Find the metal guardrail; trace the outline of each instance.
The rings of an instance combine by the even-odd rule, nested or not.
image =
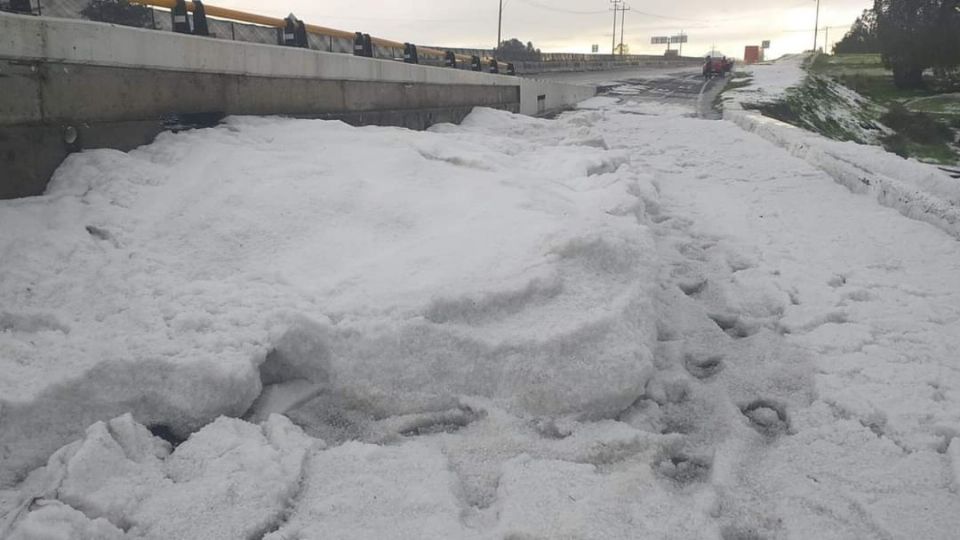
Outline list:
[[[351,53],[355,55],[402,61],[415,64],[421,64],[513,75],[515,71],[513,64],[499,61],[488,55],[470,55],[375,37],[361,32],[352,32],[305,23],[292,15],[285,18],[276,18],[207,4],[198,0],[0,0],[0,10],[68,18],[76,18],[239,41],[275,44],[339,53]]]
[[[541,62],[545,63],[562,62],[606,62],[637,63],[656,60],[664,60],[664,55],[634,54],[621,55],[616,54],[559,53],[542,52],[537,54],[535,58],[519,59],[511,59],[518,64],[525,62]],[[463,55],[476,55],[489,56],[495,53],[493,49],[449,48],[456,53]],[[702,63],[703,57],[678,57],[667,60],[682,61],[688,60]]]

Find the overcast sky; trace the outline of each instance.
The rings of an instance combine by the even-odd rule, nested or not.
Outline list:
[[[680,2],[667,0],[626,0],[632,10],[626,12],[625,41],[634,53],[661,54],[665,47],[650,45],[650,37],[685,31],[690,37],[683,54],[698,55],[706,53],[713,45],[726,54],[742,56],[744,45],[757,44],[766,38],[772,41],[769,57],[812,48],[816,0],[689,0]],[[275,0],[269,3],[258,0],[220,0],[210,3],[268,15],[283,16],[290,12],[310,23],[352,31],[361,30],[375,36],[430,45],[492,48],[496,42],[498,0],[418,0],[410,2],[378,0]],[[610,0],[504,0],[503,39],[515,37],[550,52],[590,52],[592,44],[599,44],[601,52],[609,53],[612,42],[613,18]],[[829,41],[836,42],[862,10],[872,5],[872,0],[822,0],[819,27],[830,26]],[[824,37],[821,33],[818,46],[824,46]]]

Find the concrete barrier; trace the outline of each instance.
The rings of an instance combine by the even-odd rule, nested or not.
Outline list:
[[[392,125],[421,129],[439,122],[460,122],[476,105],[532,114],[543,114],[593,96],[593,88],[499,75],[402,63],[304,49],[222,40],[76,20],[0,14],[0,199],[41,194],[54,170],[68,153],[85,148],[107,147],[128,150],[148,142],[159,132],[172,126],[217,120],[225,115],[284,115],[300,117],[338,119],[357,125]]]
[[[659,57],[653,57],[635,61],[594,61],[590,60],[578,61],[519,62],[514,64],[518,73],[523,75],[570,72],[610,71],[640,67],[645,68],[672,68],[695,67],[703,64],[703,59],[697,58],[692,59],[688,58],[674,59]]]
[[[539,60],[513,60],[508,58],[503,60],[513,62],[518,74],[531,75],[561,72],[612,71],[637,67],[658,68],[691,67],[703,65],[703,57],[683,57],[656,55],[627,55],[564,53],[539,53]],[[448,49],[459,54],[485,56],[496,56],[496,51],[489,49],[478,49],[433,47],[439,49]]]
[[[546,114],[565,108],[595,96],[597,91],[594,86],[582,86],[524,77],[521,81],[521,104],[520,113],[527,115],[534,116]]]

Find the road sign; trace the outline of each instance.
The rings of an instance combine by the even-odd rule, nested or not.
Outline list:
[[[598,53],[599,51],[599,45],[597,44],[593,44],[591,48],[592,49],[592,53]]]
[[[770,40],[766,40],[762,41],[762,49],[769,49],[770,47]]]
[[[679,35],[669,36],[656,36],[651,38],[651,44],[665,44],[688,43],[688,36],[684,34]]]

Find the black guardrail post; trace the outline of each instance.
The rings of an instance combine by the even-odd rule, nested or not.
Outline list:
[[[418,54],[416,45],[411,43],[404,43],[404,62],[410,64],[419,64]]]
[[[177,1],[171,12],[173,27],[173,32],[188,34],[192,33],[191,31],[191,27],[185,0],[177,0]]]
[[[471,58],[471,70],[476,72],[482,71],[482,65],[481,60],[479,56],[473,55]]]
[[[209,36],[209,29],[207,19],[205,12],[205,8],[201,0],[194,0],[193,31],[193,35]]]
[[[370,58],[374,57],[374,53],[372,39],[370,35],[364,32],[363,37],[363,48],[364,56]]]
[[[302,48],[309,48],[309,39],[308,35],[304,21],[297,19],[295,26],[295,46]]]
[[[363,36],[362,32],[356,32],[355,35],[353,50],[354,56],[364,56],[363,51],[364,51]]]
[[[445,56],[444,63],[446,67],[451,68],[457,68],[457,58],[455,53],[451,51],[446,51]]]
[[[354,49],[354,55],[364,57],[373,57],[373,51],[372,40],[369,34],[367,34],[360,32],[355,32]]]
[[[292,47],[305,48],[309,48],[308,38],[304,22],[300,20],[292,14],[284,19],[285,23],[282,32],[282,38],[281,45]]]
[[[19,13],[32,14],[33,12],[32,0],[10,0],[9,5],[9,10],[13,12]]]

